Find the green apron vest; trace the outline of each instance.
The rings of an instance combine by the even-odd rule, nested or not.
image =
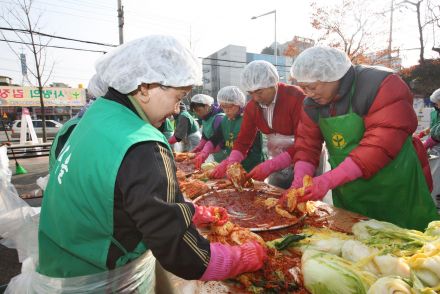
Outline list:
[[[225,114],[221,112],[211,116],[207,119],[206,120],[202,120],[202,131],[205,137],[209,140],[214,134],[214,122],[216,117],[219,116],[225,116]],[[220,162],[224,160],[227,156],[224,152],[220,151],[216,153],[213,153],[214,160],[219,163]]]
[[[120,266],[138,257],[148,249],[141,241],[132,252],[128,252],[113,236],[114,187],[117,174],[121,163],[128,149],[136,143],[147,141],[155,141],[163,143],[170,149],[166,139],[157,129],[137,116],[129,109],[118,103],[104,99],[99,99],[88,110],[72,134],[58,157],[50,174],[50,179],[46,189],[41,212],[39,231],[39,263],[38,272],[51,277],[70,277],[88,275],[108,270],[106,263],[109,248],[112,242],[125,254],[117,260],[116,265]]]
[[[336,207],[342,208],[379,220],[390,222],[402,227],[412,229],[424,230],[429,222],[439,218],[428,188],[420,163],[412,143],[411,137],[408,137],[397,157],[368,180],[361,178],[336,188],[332,190],[333,202]],[[355,84],[353,84],[350,94],[350,106],[348,114],[326,118],[319,118],[319,126],[324,137],[329,154],[329,162],[332,169],[338,166],[358,145],[364,134],[365,130],[363,119],[351,110],[351,98],[353,97]]]
[[[56,161],[56,157],[55,152],[57,148],[59,141],[60,137],[64,135],[71,127],[75,128],[78,123],[79,123],[80,119],[79,117],[74,117],[66,122],[57,133],[52,143],[49,155],[49,171],[51,170],[54,165]]]
[[[173,123],[169,120],[171,119],[166,118],[163,124],[163,128],[160,128],[162,133],[163,133],[167,140],[168,139],[173,135],[174,130]]]
[[[240,115],[234,120],[229,120],[227,116],[224,117],[221,123],[221,128],[224,140],[225,140],[224,145],[222,152],[226,154],[226,157],[230,155],[233,147],[233,143],[238,136],[242,122],[244,116]],[[250,150],[249,149],[248,155],[242,162],[243,167],[248,173],[257,165],[262,162],[266,159],[263,152],[262,147],[262,136],[261,132],[257,132],[257,135]]]
[[[184,111],[180,113],[177,120],[177,124],[175,125],[178,125],[178,122],[181,116],[185,117],[189,120],[190,124],[189,132],[187,135],[193,134],[194,133],[198,131],[198,126],[195,120],[188,111]]]
[[[430,114],[430,128],[431,128],[438,123],[439,123],[440,119],[440,112],[436,111],[436,109],[433,109]]]

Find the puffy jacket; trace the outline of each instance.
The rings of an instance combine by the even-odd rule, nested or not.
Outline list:
[[[243,121],[237,139],[234,141],[233,150],[237,150],[246,155],[253,143],[258,130],[265,134],[278,133],[284,135],[297,135],[297,127],[299,123],[300,115],[305,94],[299,87],[280,83],[278,83],[277,99],[275,105],[272,126],[272,128],[269,127],[264,117],[262,109],[258,103],[253,100],[250,100],[245,107]],[[293,145],[287,149],[292,159],[294,154],[294,150]]]
[[[309,98],[305,99],[300,123],[298,127],[298,135],[294,144],[295,152],[293,162],[301,160],[309,162],[317,166],[323,142],[323,138],[317,122],[319,117],[323,115],[323,108],[328,116],[340,115],[348,112],[348,93],[355,76],[357,81],[355,94],[352,99],[353,111],[363,117],[365,126],[364,135],[359,144],[349,155],[354,162],[361,168],[364,178],[370,178],[396,157],[400,151],[405,141],[417,128],[417,118],[412,106],[413,97],[408,87],[400,77],[394,74],[371,67],[354,66],[341,81],[339,95],[330,105],[322,106],[316,104]],[[413,140],[414,146],[422,166],[429,188],[433,186],[426,151]],[[336,113],[331,114],[331,109],[336,109]]]

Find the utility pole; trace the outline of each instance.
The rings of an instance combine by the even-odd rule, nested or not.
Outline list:
[[[393,17],[394,5],[393,5],[394,0],[391,0],[390,25],[389,35],[388,50],[388,65],[391,69],[392,59],[391,53],[392,51],[392,40],[393,22]]]
[[[122,4],[122,0],[118,0],[118,10],[117,8],[118,15],[118,19],[119,37],[119,44],[123,44],[124,43],[123,39],[123,35],[124,17],[124,12]]]

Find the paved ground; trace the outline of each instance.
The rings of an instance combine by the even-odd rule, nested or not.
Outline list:
[[[23,166],[28,172],[26,175],[12,175],[12,182],[16,188],[19,195],[24,195],[29,196],[37,194],[41,194],[36,183],[37,178],[47,175],[48,165],[48,157],[39,157],[41,158],[24,159],[18,160],[19,164]],[[1,245],[0,246],[0,286],[9,282],[11,278],[20,273],[21,265],[18,261],[16,250],[9,249]],[[33,207],[41,206],[42,197],[24,200]],[[10,162],[10,168],[13,173],[15,173],[15,163],[12,159]]]

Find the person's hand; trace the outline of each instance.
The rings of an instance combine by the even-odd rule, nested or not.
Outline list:
[[[305,188],[305,191],[304,196],[296,198],[298,202],[315,201],[322,200],[329,190],[333,188],[331,184],[331,178],[329,177],[330,173],[327,173],[320,176],[313,178],[312,183],[313,184],[309,187]]]
[[[311,200],[315,201],[320,200],[326,195],[329,190],[340,186],[357,179],[363,175],[362,171],[356,163],[348,156],[339,166],[332,170],[320,176],[316,177],[312,179],[312,185],[305,188],[305,192],[303,197],[299,197],[298,200],[299,202],[303,202]]]
[[[196,169],[200,169],[202,164],[203,164],[208,157],[209,155],[210,154],[202,151],[198,153],[194,159],[194,164],[196,168]]]
[[[168,139],[168,143],[171,145],[177,143],[177,140],[175,136],[174,135],[172,136]]]
[[[260,269],[264,264],[264,262],[267,258],[266,249],[261,246],[260,244],[255,241],[251,241],[239,246],[224,245],[219,243],[210,243],[211,254],[210,261],[206,270],[200,280],[206,281],[211,280],[222,280],[233,277],[246,272],[252,272]]]
[[[228,215],[226,209],[221,207],[205,206],[199,206],[195,205],[195,212],[192,219],[193,223],[198,227],[203,227],[209,225],[213,225],[220,226],[224,224],[228,221]]]
[[[290,166],[291,164],[291,158],[288,152],[284,152],[280,154],[269,160],[267,160],[253,168],[248,175],[248,177],[257,180],[262,181],[275,171],[281,170]]]
[[[195,148],[190,151],[190,153],[196,153],[200,152],[203,148],[204,146],[207,142],[206,140],[202,138],[199,143]]]
[[[303,185],[303,180],[306,175],[313,177],[315,170],[316,169],[314,165],[308,162],[304,161],[297,161],[294,166],[294,178],[291,187],[294,188],[301,188]]]
[[[218,165],[213,169],[209,176],[214,179],[219,179],[225,177],[228,164],[228,160],[226,159],[225,159]]]
[[[247,177],[259,181],[263,181],[272,173],[272,169],[270,167],[268,163],[270,162],[266,161],[262,163],[261,163],[253,168],[248,174]]]
[[[423,145],[426,151],[427,150],[428,150],[440,143],[440,142],[435,141],[432,137],[429,137],[425,142],[424,140]]]
[[[430,128],[428,128],[423,130],[417,135],[418,138],[421,139],[430,133]]]

